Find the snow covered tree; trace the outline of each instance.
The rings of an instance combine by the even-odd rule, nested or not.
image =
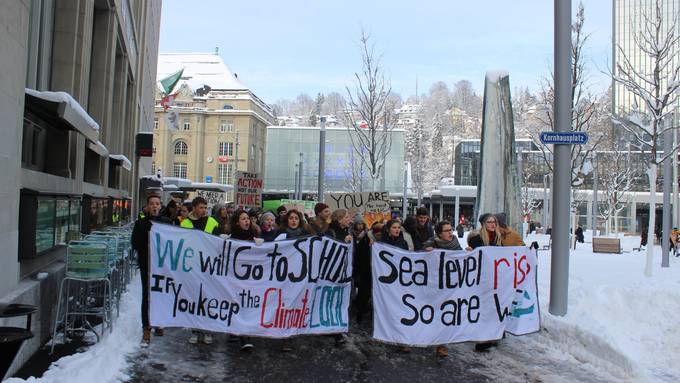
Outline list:
[[[425,187],[430,190],[437,187],[442,178],[450,176],[452,171],[452,157],[453,151],[451,146],[445,146],[443,135],[444,125],[438,113],[435,113],[429,132],[431,138],[429,143],[426,147],[428,148],[427,158],[423,162],[424,171]]]
[[[604,201],[598,208],[599,215],[605,222],[605,235],[609,234],[612,230],[611,219],[619,214],[632,200],[632,191],[638,172],[631,161],[630,154],[619,151],[606,152],[606,157],[598,160],[600,173],[599,179],[604,195]]]
[[[571,88],[572,92],[571,109],[572,113],[571,120],[572,131],[583,132],[592,132],[597,118],[596,114],[598,110],[596,102],[597,98],[588,91],[588,78],[585,65],[584,48],[589,36],[584,34],[583,28],[585,21],[585,12],[582,3],[578,7],[576,19],[572,27],[572,79]],[[586,145],[571,145],[571,181],[572,187],[577,187],[583,184],[585,174],[584,169],[591,154],[602,141],[602,135],[592,135]],[[539,118],[543,125],[540,129],[554,130],[554,73],[550,73],[552,78],[543,80],[539,96],[539,101],[542,106],[542,112]],[[553,146],[549,145],[543,145],[540,141],[540,131],[534,131],[531,135],[532,139],[542,152],[544,161],[552,173]]]
[[[676,109],[680,87],[680,64],[677,59],[679,52],[677,31],[677,19],[665,20],[664,16],[667,12],[660,1],[656,0],[651,10],[642,10],[639,25],[631,25],[636,58],[629,56],[622,46],[616,46],[620,56],[611,75],[614,82],[621,85],[634,96],[636,101],[629,113],[623,117],[614,116],[615,122],[631,136],[633,145],[645,154],[644,159],[646,164],[650,190],[648,236],[650,243],[654,235],[656,182],[658,166],[678,150],[676,145],[670,153],[663,153],[662,138],[666,132],[679,129],[671,119]],[[645,275],[652,276],[653,246],[647,246]],[[647,65],[635,65],[636,59]]]
[[[325,96],[323,105],[322,109],[322,113],[326,115],[331,115],[338,116],[340,112],[346,108],[346,102],[344,97],[340,93],[336,92],[331,92],[326,95]]]
[[[425,187],[425,167],[427,148],[427,133],[423,123],[422,114],[419,113],[413,126],[407,129],[405,133],[405,159],[411,163],[412,179],[413,186],[418,199],[422,198]]]
[[[535,188],[531,187],[532,180],[538,175],[540,174],[538,167],[528,164],[527,161],[522,161],[522,186],[520,195],[521,211],[525,221],[529,220],[532,213],[542,206],[542,193],[537,192]]]
[[[345,115],[349,137],[355,152],[364,165],[371,178],[374,192],[378,184],[387,156],[391,149],[395,115],[393,104],[390,100],[391,86],[389,81],[385,76],[378,56],[368,34],[362,30],[360,41],[362,68],[361,72],[354,74],[354,88],[346,87],[348,110]]]

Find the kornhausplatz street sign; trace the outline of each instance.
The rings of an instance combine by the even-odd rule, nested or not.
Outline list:
[[[547,145],[553,144],[572,145],[574,144],[579,145],[585,145],[588,141],[588,137],[587,133],[583,132],[554,132],[542,132],[540,135],[540,140],[542,144]]]

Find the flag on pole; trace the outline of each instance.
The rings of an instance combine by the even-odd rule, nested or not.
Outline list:
[[[178,71],[160,80],[160,83],[163,88],[165,95],[169,95],[177,83],[181,78],[184,68],[183,68]]]

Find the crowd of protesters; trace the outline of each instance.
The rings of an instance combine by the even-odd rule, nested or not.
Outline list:
[[[338,241],[353,244],[353,282],[356,292],[351,309],[360,325],[371,313],[372,280],[371,269],[371,246],[377,241],[409,251],[429,251],[434,249],[463,250],[457,238],[463,238],[462,231],[466,228],[460,223],[455,227],[446,219],[433,224],[426,208],[418,208],[415,215],[374,223],[368,228],[360,214],[353,216],[345,209],[332,210],[323,202],[315,205],[313,218],[295,209],[287,210],[283,205],[274,212],[264,211],[260,209],[238,210],[231,204],[216,204],[209,214],[208,203],[203,197],[195,197],[191,203],[179,204],[171,199],[163,209],[160,197],[152,195],[147,198],[147,204],[135,223],[131,244],[138,254],[143,290],[142,304],[143,346],[148,346],[152,331],[148,318],[148,235],[152,221],[174,225],[189,229],[201,230],[214,235],[225,235],[234,239],[259,242],[303,237],[313,235],[328,236]],[[520,234],[507,227],[505,213],[494,214],[486,213],[479,216],[480,229],[468,233],[466,251],[482,246],[519,246],[524,245]],[[209,332],[193,330],[188,342],[211,344],[214,340]],[[239,337],[242,351],[252,350],[253,346],[248,337]],[[475,351],[484,351],[494,346],[498,342],[483,342],[475,345]],[[440,357],[449,356],[445,345],[438,345],[435,354]],[[333,337],[337,346],[345,342],[344,335],[338,334]],[[282,351],[288,351],[292,349],[288,340],[282,340]],[[156,328],[153,333],[157,336],[163,336],[162,328]],[[403,352],[409,352],[409,347],[400,347]]]

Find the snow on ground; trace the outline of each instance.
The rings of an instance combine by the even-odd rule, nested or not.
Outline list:
[[[142,333],[140,322],[140,309],[141,287],[140,277],[136,277],[130,284],[127,291],[121,298],[120,316],[114,319],[113,332],[105,334],[101,342],[89,347],[86,351],[63,357],[51,365],[41,378],[30,378],[26,380],[15,378],[10,378],[2,383],[36,382],[47,383],[76,382],[112,382],[125,381],[130,377],[126,374],[128,363],[127,356],[139,350]]]
[[[651,278],[644,277],[645,253],[636,251],[620,254],[593,254],[591,243],[578,244],[578,246],[571,254],[570,269],[568,314],[563,317],[552,316],[548,311],[550,278],[550,251],[539,251],[539,288],[542,313],[542,323],[548,334],[548,341],[553,345],[548,349],[555,354],[555,358],[572,357],[587,365],[621,379],[633,381],[660,381],[675,382],[680,381],[680,364],[676,362],[680,353],[680,326],[677,320],[680,310],[680,260],[671,255],[671,268],[661,268],[661,250],[659,246],[655,247],[654,274]],[[627,237],[624,239],[639,243],[639,237]]]

